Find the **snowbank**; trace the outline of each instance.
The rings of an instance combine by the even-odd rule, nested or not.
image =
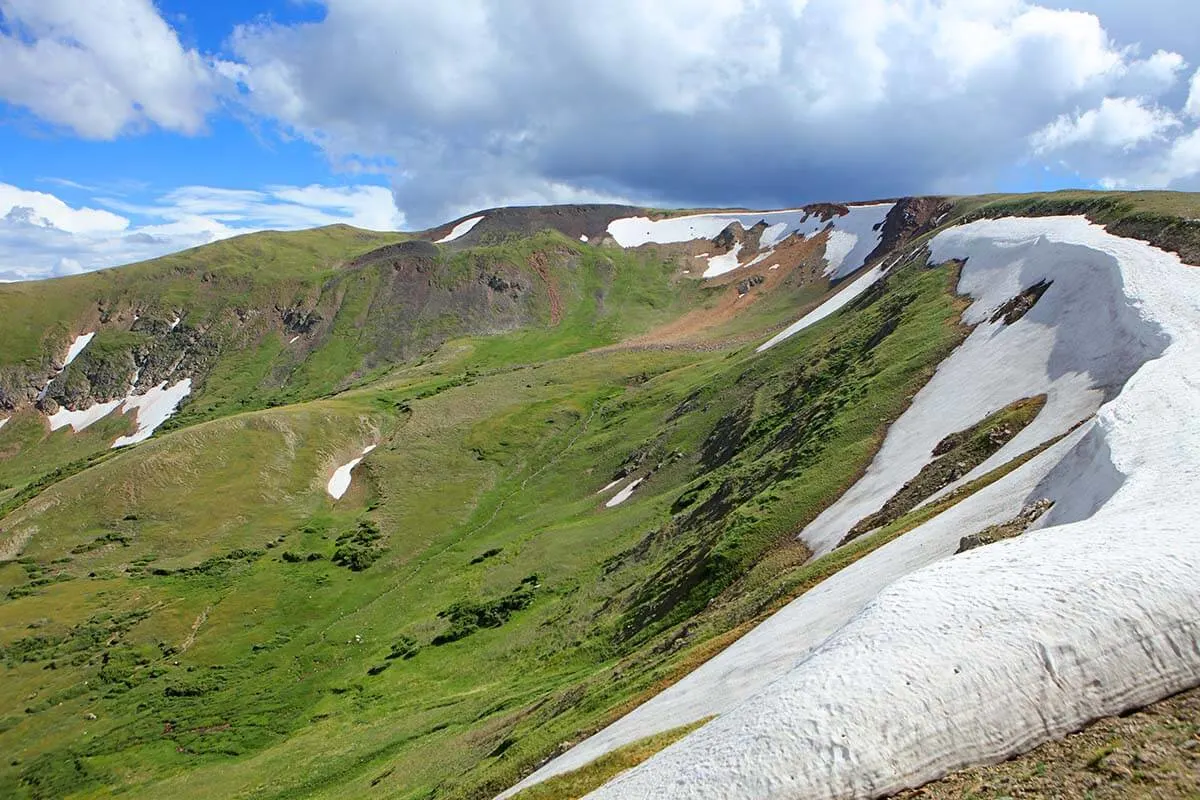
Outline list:
[[[95,337],[95,332],[91,332],[77,336],[70,346],[66,355],[63,366],[64,368],[72,363],[91,341]]]
[[[639,477],[631,482],[605,503],[606,508],[615,507],[623,503],[630,498],[632,494],[637,487],[644,479]]]
[[[123,406],[121,413],[136,411],[138,427],[134,434],[120,437],[112,444],[112,448],[135,444],[149,438],[157,428],[173,414],[182,400],[191,392],[191,379],[184,379],[168,388],[165,381],[140,395],[131,393],[127,397],[101,403],[94,403],[85,409],[73,411],[63,407],[48,417],[51,432],[70,425],[75,432],[80,432]]]
[[[468,233],[480,222],[484,219],[484,216],[479,216],[462,221],[453,228],[449,234],[435,242],[439,244],[451,242],[464,236]]]
[[[124,401],[123,413],[136,411],[137,429],[132,435],[119,437],[113,444],[112,449],[139,443],[149,438],[160,425],[173,415],[178,406],[191,391],[192,383],[190,378],[182,380],[168,387],[165,380],[141,395],[130,395]]]
[[[982,322],[897,422],[867,475],[879,496],[855,501],[872,511],[883,503],[901,472],[915,475],[928,459],[927,439],[964,428],[1009,401],[992,394],[1032,394],[1029,383],[1008,389],[991,372],[1016,380],[1024,370],[1038,371],[1049,400],[1028,440],[1043,440],[1109,397],[1094,421],[1011,474],[820,584],[679,683],[536,773],[522,786],[581,765],[625,743],[719,712],[720,718],[595,793],[595,797],[870,797],[923,782],[968,763],[1002,758],[1086,723],[1200,683],[1200,529],[1200,502],[1192,489],[1200,479],[1200,385],[1188,364],[1200,342],[1200,272],[1141,242],[1116,238],[1081,218],[980,221],[946,232],[933,241],[934,258],[969,257],[959,289],[977,298],[968,319],[986,320],[994,307],[1045,276],[1056,281],[1029,314],[1011,326]],[[1045,529],[949,559],[961,536],[1013,517],[1027,501],[1044,496],[1057,502]],[[839,539],[837,519],[858,521],[857,510],[845,505],[841,514],[805,531],[806,541]],[[959,412],[943,403],[936,382],[959,369]],[[958,413],[970,421],[932,419]],[[972,361],[973,372],[950,362]]]
[[[82,431],[114,411],[123,402],[122,398],[108,402],[94,404],[85,409],[73,411],[61,406],[54,414],[48,416],[50,430],[55,431],[69,425],[76,432]]]
[[[1144,363],[1160,354],[1167,343],[1156,325],[1148,324],[1137,307],[1123,294],[1122,267],[1112,255],[1062,239],[1032,233],[1018,222],[1006,238],[977,239],[974,226],[946,231],[931,242],[931,260],[936,263],[967,253],[971,255],[962,271],[958,291],[975,299],[964,315],[965,322],[976,327],[961,347],[940,365],[933,379],[915,395],[910,409],[897,420],[864,477],[807,527],[802,538],[817,554],[832,550],[855,524],[878,509],[932,460],[932,449],[947,435],[966,429],[1015,401],[1045,393],[1048,401],[1038,417],[1004,447],[963,479],[972,480],[1086,419]],[[1026,315],[1011,325],[989,319],[1003,303],[1044,279],[1053,283]]]
[[[849,213],[826,221],[801,209],[761,212],[699,214],[653,220],[647,217],[632,217],[613,220],[607,230],[620,246],[628,248],[650,243],[667,244],[714,238],[735,221],[747,229],[762,221],[768,225],[760,240],[760,249],[767,252],[792,234],[808,237],[832,225],[826,256],[828,263],[826,275],[835,280],[851,273],[862,267],[871,251],[879,244],[881,234],[874,229],[882,224],[894,203],[849,206]],[[712,257],[703,277],[715,277],[737,268],[736,252]]]
[[[327,491],[335,501],[340,499],[351,486],[352,470],[362,461],[365,456],[375,449],[377,445],[370,445],[365,448],[360,456],[337,468],[327,484]]]

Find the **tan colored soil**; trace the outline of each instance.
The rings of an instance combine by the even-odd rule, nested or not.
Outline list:
[[[1000,800],[1004,798],[1061,798],[1065,800],[1131,800],[1135,798],[1153,798],[1157,800],[1194,800],[1200,797],[1200,688],[1173,697],[1124,717],[1103,719],[1061,741],[1048,743],[1026,754],[999,764],[970,768],[915,790],[905,791],[896,796],[902,800]]]

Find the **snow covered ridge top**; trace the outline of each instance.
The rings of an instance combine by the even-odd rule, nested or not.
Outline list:
[[[655,220],[643,216],[615,219],[608,226],[607,231],[621,247],[630,248],[650,243],[668,244],[715,238],[731,224],[736,222],[748,229],[761,222],[768,226],[761,236],[760,249],[766,253],[793,234],[806,238],[833,225],[825,254],[829,265],[826,275],[836,280],[861,268],[880,240],[879,230],[895,203],[876,203],[865,205],[848,206],[848,214],[825,219],[802,208],[763,212],[725,212],[671,217]],[[704,277],[715,277],[738,267],[737,247],[733,252],[711,257]]]
[[[1034,461],[1004,479],[1009,489],[1025,486],[1014,502],[1045,496],[1057,503],[1041,530],[932,564],[884,587],[859,613],[755,696],[598,791],[593,797],[869,798],[926,782],[967,764],[1001,759],[1078,728],[1092,719],[1149,703],[1200,683],[1200,530],[1200,501],[1193,489],[1200,481],[1200,383],[1193,366],[1200,343],[1200,271],[1144,243],[1113,236],[1079,217],[984,220],[944,232],[931,243],[935,260],[966,258],[985,272],[1005,266],[1015,288],[1031,271],[1064,278],[1082,267],[1117,271],[1108,296],[1060,296],[1066,303],[1092,303],[1094,313],[1119,315],[1132,340],[1113,359],[1139,354],[1143,361],[1099,411],[1094,424],[1052,451],[1058,464],[1032,489],[1018,478]],[[894,556],[941,524],[937,517],[839,575],[870,576],[871,560]],[[982,491],[951,510],[964,515],[981,502]],[[1114,367],[1100,365],[1088,371],[1099,375]],[[802,604],[832,579],[787,608]]]

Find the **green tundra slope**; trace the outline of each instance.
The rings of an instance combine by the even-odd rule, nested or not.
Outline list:
[[[465,243],[431,244],[447,229],[410,237],[334,228],[294,234],[258,234],[143,264],[57,281],[0,287],[0,445],[0,797],[488,797],[711,656],[779,605],[939,508],[921,508],[815,562],[793,534],[843,491],[868,464],[888,425],[963,335],[954,264],[928,264],[919,245],[935,223],[912,226],[884,247],[906,257],[885,281],[841,312],[760,355],[754,347],[827,294],[818,247],[788,273],[749,288],[686,276],[687,248],[622,249],[578,240],[599,223],[585,214],[510,210],[498,218],[508,226]],[[1071,194],[1037,198],[971,198],[940,205],[940,224],[983,213],[1085,213],[1182,252],[1199,242],[1200,203],[1188,196]],[[81,432],[47,430],[46,412],[123,396],[140,371],[169,362],[161,377],[187,374],[195,386],[179,412],[146,443],[113,451],[110,442],[133,428],[130,418],[113,414]],[[335,502],[324,489],[332,473],[371,445],[346,494]],[[74,335],[99,330],[79,360],[55,374]],[[627,502],[608,507],[615,478],[643,479]]]

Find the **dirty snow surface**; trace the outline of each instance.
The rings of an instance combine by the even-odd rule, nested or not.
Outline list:
[[[476,225],[484,219],[484,216],[478,216],[463,221],[459,223],[453,228],[449,234],[435,242],[439,244],[451,242],[464,236],[470,232]]]
[[[375,449],[376,445],[370,445],[365,448],[360,456],[337,468],[327,484],[327,491],[335,501],[341,498],[350,487],[353,469],[362,461],[365,456]]]
[[[765,212],[735,212],[691,215],[653,220],[647,217],[632,217],[613,220],[607,230],[621,247],[631,248],[650,243],[667,244],[714,238],[735,221],[748,230],[761,221],[768,226],[760,238],[761,260],[777,245],[793,234],[808,237],[833,225],[826,249],[827,268],[826,275],[835,280],[850,274],[863,266],[868,256],[879,243],[881,235],[875,228],[881,224],[893,207],[893,202],[848,206],[850,213],[827,220],[800,209]],[[738,268],[739,244],[729,253],[710,257],[703,278],[715,277]]]
[[[140,395],[132,394],[125,399],[123,413],[136,411],[137,429],[132,435],[119,437],[113,444],[112,449],[139,443],[149,438],[159,426],[172,416],[180,403],[191,391],[192,383],[190,378],[180,381],[168,387],[166,381],[162,382]]]
[[[894,424],[872,466],[857,485],[801,534],[815,548],[828,551],[860,517],[878,508],[928,461],[933,444],[1019,398],[1045,392],[1049,400],[1038,418],[990,460],[993,467],[1065,432],[1066,437],[1003,478],[822,582],[681,681],[531,776],[522,786],[583,765],[621,745],[716,713],[719,718],[594,793],[596,798],[867,798],[923,783],[966,764],[998,760],[1080,727],[1091,719],[1136,707],[1200,683],[1200,495],[1200,378],[1193,366],[1200,343],[1200,271],[1142,242],[1114,237],[1081,217],[982,220],[943,232],[931,242],[935,261],[967,257],[958,290],[976,299],[965,318],[978,326]],[[954,556],[960,537],[1014,517],[1025,504],[1044,497],[1056,505],[1024,536]],[[1012,325],[990,321],[994,309],[1043,278],[1054,282],[1034,307]]]

